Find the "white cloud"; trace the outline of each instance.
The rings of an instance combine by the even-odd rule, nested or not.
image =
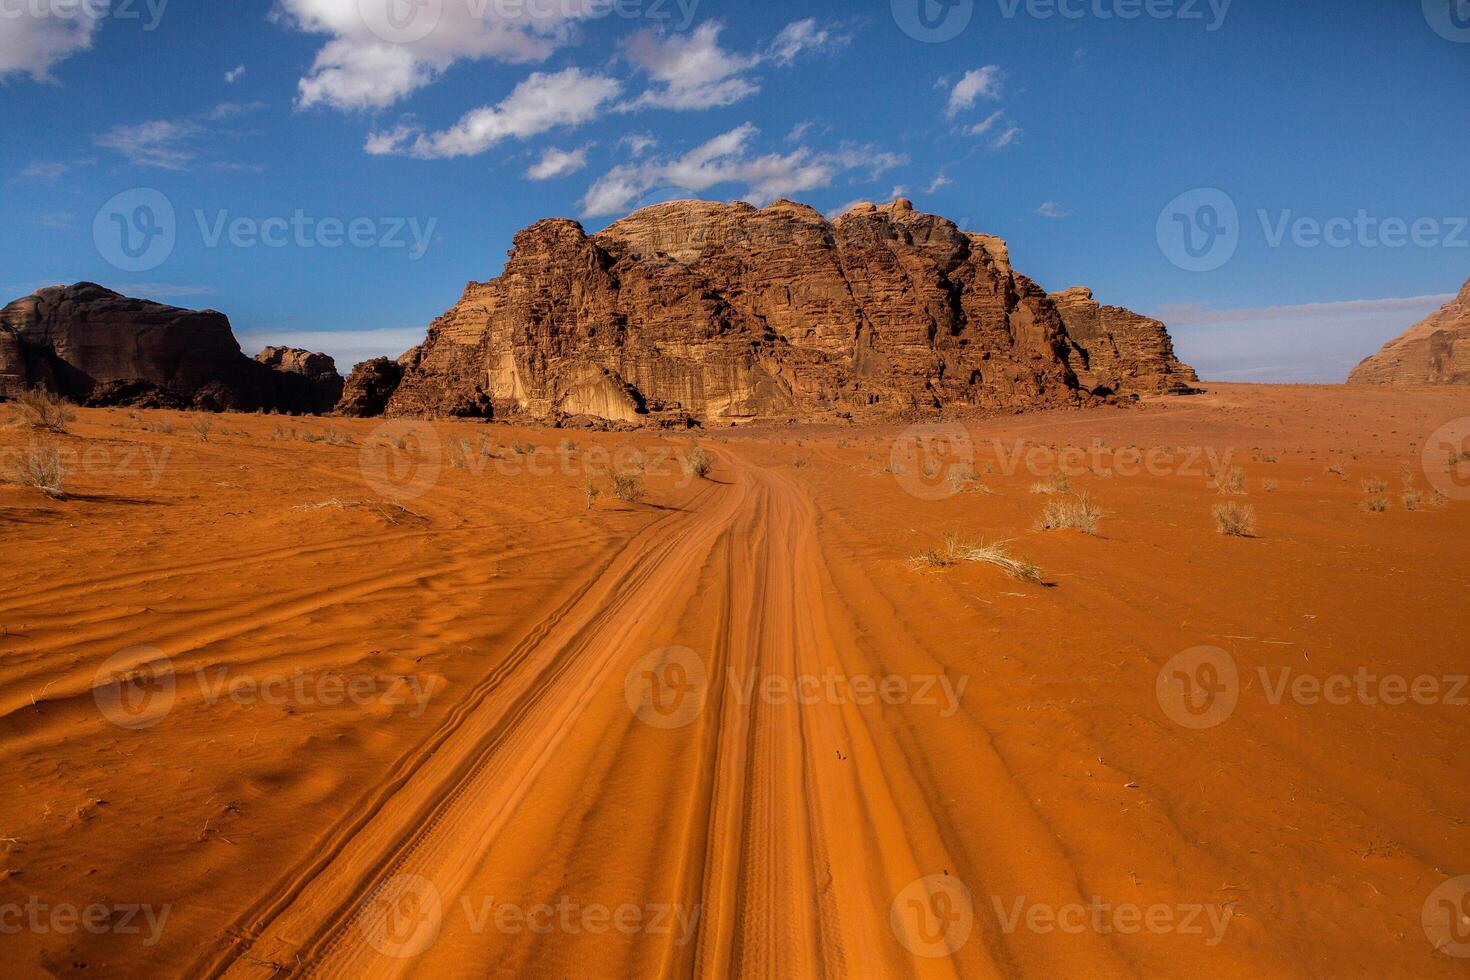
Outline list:
[[[836,34],[827,29],[819,28],[814,17],[788,24],[768,47],[768,57],[778,64],[789,64],[805,51],[835,51],[850,43],[851,37]]]
[[[616,167],[592,184],[583,200],[583,211],[588,217],[623,213],[654,190],[667,189],[699,193],[721,184],[745,185],[744,200],[757,206],[829,185],[840,172],[866,171],[870,180],[907,161],[900,156],[863,147],[845,147],[833,152],[816,152],[803,146],[787,154],[752,155],[750,145],[760,130],[748,123],[704,143],[680,157],[656,159]]]
[[[1071,212],[1068,210],[1059,202],[1049,200],[1045,202],[1037,208],[1035,213],[1043,217],[1054,219],[1063,219],[1071,216]]]
[[[1008,126],[1005,130],[996,135],[991,141],[991,148],[998,151],[1016,142],[1022,134],[1021,128],[1013,124]]]
[[[926,187],[926,193],[932,194],[953,183],[951,179],[941,173],[937,175],[931,183]]]
[[[370,29],[365,13],[386,9],[387,0],[372,5],[359,0],[279,0],[273,16],[289,28],[330,38],[298,85],[298,103],[303,107],[324,105],[344,110],[389,106],[438,78],[458,61],[493,60],[516,64],[541,62],[568,39],[572,23],[596,9],[594,3],[508,4],[461,2],[430,3],[408,8],[418,17],[434,19],[408,23],[411,34],[400,34],[388,20]]]
[[[1205,380],[1298,383],[1341,383],[1357,363],[1455,297],[1449,294],[1384,299],[1310,303],[1259,308],[1213,310],[1199,304],[1179,304],[1161,307],[1151,314],[1167,324],[1181,358],[1192,365]]]
[[[13,11],[14,16],[0,16],[0,83],[13,74],[29,75],[35,82],[52,82],[51,69],[70,55],[90,49],[100,24],[100,18],[90,14],[105,13],[105,6],[78,4],[71,15],[63,15],[59,7],[48,16],[30,16],[17,4]]]
[[[1004,74],[998,66],[990,65],[966,73],[953,87],[950,93],[947,111],[948,117],[953,118],[961,112],[973,107],[978,99],[983,98],[994,101],[1000,99],[1000,85]]]
[[[203,127],[190,120],[155,120],[134,125],[119,125],[93,139],[97,146],[117,152],[133,164],[171,170],[188,170],[198,156],[197,141],[204,133]]]
[[[18,176],[22,179],[29,180],[35,180],[53,184],[73,168],[73,164],[66,162],[37,160],[31,163],[24,168]]]
[[[622,137],[617,143],[618,149],[626,148],[633,157],[637,158],[658,145],[659,141],[648,133],[631,133]]]
[[[654,84],[627,108],[651,107],[683,110],[704,109],[733,104],[759,91],[759,85],[741,75],[760,63],[759,56],[742,56],[720,48],[719,37],[724,25],[708,21],[690,34],[663,36],[651,29],[633,36],[624,47],[629,62],[649,76]]]
[[[454,126],[438,133],[424,133],[408,126],[400,126],[390,131],[373,133],[368,137],[365,148],[371,154],[404,153],[424,159],[446,158],[477,155],[508,138],[524,139],[561,127],[573,127],[594,119],[602,108],[621,93],[621,83],[605,76],[584,74],[579,68],[570,68],[556,74],[534,73],[522,82],[498,105],[481,107],[470,111]]]
[[[532,180],[540,181],[564,177],[586,168],[587,162],[585,148],[571,151],[564,151],[551,147],[544,151],[539,161],[527,170],[525,176]]]
[[[985,119],[964,129],[965,135],[977,136],[984,135],[992,129],[1003,119],[1005,114],[1004,110],[997,110]]]
[[[299,330],[259,330],[240,334],[238,338],[242,348],[248,353],[258,352],[268,346],[286,346],[327,354],[335,359],[338,371],[345,375],[358,364],[380,356],[395,359],[402,353],[424,342],[424,326],[334,331],[326,330],[307,331]]]
[[[206,112],[188,118],[155,120],[131,125],[121,124],[93,138],[95,145],[118,153],[135,165],[180,171],[189,170],[202,159],[217,170],[259,170],[259,167],[236,160],[218,160],[217,145],[224,139],[238,137],[243,134],[215,124],[267,108],[264,102],[245,103],[223,102]]]
[[[242,64],[228,71],[223,75],[225,83],[233,84],[246,74],[246,66]]]
[[[787,67],[805,52],[832,52],[847,44],[850,38],[819,27],[814,17],[786,25],[764,50],[748,54],[734,53],[721,47],[719,39],[725,25],[717,21],[706,22],[689,34],[666,34],[650,29],[634,35],[624,46],[624,54],[633,66],[648,75],[653,85],[623,109],[660,108],[679,110],[699,110],[731,105],[759,92],[761,85],[748,74],[765,62]]]

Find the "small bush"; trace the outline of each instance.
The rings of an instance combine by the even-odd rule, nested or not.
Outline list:
[[[810,464],[810,460],[804,456],[796,456],[791,460],[791,464],[794,468],[801,469],[806,469]],[[934,474],[928,474],[932,476]]]
[[[15,465],[15,476],[18,482],[38,490],[48,497],[60,500],[66,498],[65,485],[65,474],[58,448],[50,445],[31,444]]]
[[[1418,510],[1422,502],[1422,497],[1417,490],[1410,489],[1403,493],[1401,499],[1406,510],[1412,512]]]
[[[1380,495],[1375,495],[1368,498],[1364,501],[1363,506],[1365,510],[1371,513],[1383,513],[1388,511],[1390,506],[1388,498]]]
[[[1073,488],[1067,475],[1060,472],[1055,474],[1047,481],[1034,484],[1031,489],[1032,494],[1069,494],[1073,492]]]
[[[619,500],[628,503],[636,504],[642,501],[646,493],[641,475],[637,473],[617,473],[612,476],[614,496]]]
[[[1046,531],[1069,529],[1075,529],[1090,535],[1095,535],[1102,516],[1101,512],[1085,492],[1072,499],[1054,499],[1048,503],[1039,522],[1039,529]]]
[[[75,411],[71,404],[59,395],[43,389],[26,389],[13,397],[20,411],[23,423],[34,429],[59,433],[65,432],[67,425],[75,419]]]
[[[586,499],[586,509],[590,511],[594,509],[596,501],[601,494],[601,491],[594,479],[588,476],[583,487]]]
[[[1231,468],[1218,470],[1214,478],[1213,484],[1220,493],[1235,494],[1242,494],[1244,490],[1246,479],[1244,471],[1238,468]]]
[[[939,568],[950,567],[963,562],[973,562],[990,564],[1000,568],[1017,580],[1039,583],[1044,583],[1044,576],[1040,568],[1031,562],[1012,556],[1004,542],[997,542],[990,544],[966,542],[955,532],[949,532],[940,547],[925,550],[911,560],[912,565]]]
[[[1362,490],[1366,494],[1383,494],[1387,489],[1387,482],[1377,479],[1365,479],[1361,481]]]
[[[1256,525],[1256,514],[1253,507],[1232,502],[1231,503],[1215,505],[1212,511],[1217,530],[1222,535],[1240,537],[1254,537]]]
[[[701,447],[695,444],[684,461],[685,472],[699,479],[707,478],[714,466],[714,458]]]
[[[1278,489],[1278,484],[1276,480],[1267,479],[1263,481],[1262,487],[1265,492],[1274,492]]]
[[[209,436],[214,424],[213,420],[206,416],[200,415],[193,418],[191,424],[199,441],[207,443],[209,440]]]

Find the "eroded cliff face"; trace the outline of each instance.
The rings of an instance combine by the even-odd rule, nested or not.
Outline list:
[[[900,200],[884,206],[860,205],[832,223],[810,207],[783,201],[761,210],[744,204],[677,202],[644,209],[592,236],[568,219],[545,220],[518,234],[501,278],[469,285],[459,303],[431,325],[426,343],[405,364],[404,379],[387,406],[390,414],[593,416],[630,423],[687,418],[715,422],[784,417],[877,416],[943,408],[1012,408],[1078,404],[1088,399],[1072,367],[1077,348],[1052,297],[1011,267],[1003,241],[970,233]],[[1175,370],[1170,344],[1120,326],[1109,336],[1126,335],[1115,360],[1137,360],[1137,368],[1120,374],[1120,391],[1175,390],[1155,377]],[[1146,351],[1162,347],[1171,367],[1145,370]]]
[[[1062,317],[1070,339],[1069,362],[1083,387],[1096,392],[1123,393],[1181,394],[1192,392],[1199,379],[1192,368],[1177,359],[1170,336],[1163,323],[1120,307],[1102,306],[1094,298],[1092,291],[1084,287],[1074,287],[1049,296]]]
[[[1366,359],[1353,371],[1348,380],[1349,384],[1470,384],[1470,281],[1467,281],[1456,299],[1401,336],[1390,342],[1378,353]]]
[[[219,312],[186,310],[122,295],[92,283],[44,288],[0,309],[0,396],[33,386],[52,390],[75,401],[95,405],[189,406],[209,410],[276,410],[298,413],[330,411],[342,387],[330,357],[301,351],[269,348],[258,361],[243,355],[226,317]]]

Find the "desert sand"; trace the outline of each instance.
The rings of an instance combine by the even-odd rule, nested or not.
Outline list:
[[[43,924],[3,935],[6,976],[653,977],[1464,976],[1466,961],[1434,947],[1470,938],[1420,921],[1445,882],[1470,872],[1469,690],[1454,688],[1467,669],[1470,485],[1455,483],[1430,434],[1470,413],[1470,389],[1209,386],[1205,396],[965,421],[935,475],[905,453],[935,428],[726,428],[698,434],[715,465],[706,480],[681,471],[689,434],[564,432],[461,422],[399,423],[223,415],[202,440],[185,412],[86,410],[55,441],[74,463],[65,501],[0,484],[0,773],[0,901]],[[991,564],[914,562],[951,532],[1036,563],[1042,582],[1017,580]],[[1103,514],[1095,534],[1037,528],[1047,503],[1086,493]],[[604,466],[639,451],[647,475],[644,501],[615,499]],[[1218,534],[1211,509],[1232,502],[1255,509],[1254,537]],[[38,438],[1,405],[0,446],[13,457]],[[1170,701],[1178,676],[1220,682],[1219,696]],[[67,917],[101,907],[96,929]],[[1394,697],[1393,676],[1422,696]],[[588,473],[602,492],[588,509]]]

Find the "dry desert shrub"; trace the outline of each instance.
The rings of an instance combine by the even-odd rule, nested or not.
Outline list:
[[[808,458],[804,456],[796,456],[791,460],[791,464],[794,468],[801,469],[805,469],[811,464]]]
[[[1256,514],[1253,507],[1232,502],[1213,506],[1212,512],[1218,533],[1225,536],[1244,537],[1254,537],[1256,525]]]
[[[1268,493],[1277,491],[1278,485],[1276,480],[1267,479],[1262,482],[1263,490]]]
[[[201,415],[193,418],[191,424],[199,441],[207,443],[209,440],[209,435],[214,425],[213,420],[206,416]]]
[[[33,429],[58,433],[64,433],[67,425],[75,419],[75,411],[71,404],[59,395],[40,388],[23,390],[13,398],[20,411],[22,422]]]
[[[644,497],[646,492],[641,475],[637,473],[616,473],[612,475],[613,487],[613,494],[619,500],[627,503],[638,504]]]
[[[911,560],[911,565],[938,568],[950,567],[963,562],[972,562],[990,564],[1002,569],[1013,578],[1023,581],[1042,583],[1044,579],[1041,569],[1033,563],[1011,555],[1005,542],[995,542],[990,544],[966,542],[956,532],[948,532],[941,547],[925,550]]]
[[[46,444],[31,444],[14,465],[15,477],[18,482],[39,491],[49,498],[61,500],[66,498],[65,485],[65,474],[58,447]]]
[[[714,458],[705,450],[694,442],[689,453],[683,462],[685,473],[701,479],[707,478],[714,465]]]
[[[1075,529],[1089,535],[1095,535],[1103,513],[1094,503],[1088,494],[1084,492],[1071,499],[1054,499],[1047,504],[1038,524],[1039,529],[1046,531],[1069,529]]]
[[[596,501],[601,494],[601,491],[594,479],[590,476],[587,476],[583,489],[586,497],[586,509],[590,511],[594,509]]]
[[[1243,494],[1246,480],[1244,471],[1239,468],[1222,468],[1216,472],[1213,481],[1213,485],[1220,493],[1231,494]]]
[[[1060,472],[1055,474],[1047,481],[1034,484],[1030,491],[1035,494],[1069,494],[1073,492],[1073,488],[1067,475]]]
[[[1404,506],[1407,511],[1413,512],[1418,510],[1422,502],[1422,496],[1417,490],[1411,489],[1407,489],[1402,495],[1401,499]]]
[[[1362,504],[1365,510],[1371,513],[1383,513],[1388,511],[1390,506],[1388,498],[1380,495],[1369,496]]]
[[[1363,493],[1371,495],[1384,493],[1387,489],[1387,483],[1379,479],[1365,479],[1361,481]]]

